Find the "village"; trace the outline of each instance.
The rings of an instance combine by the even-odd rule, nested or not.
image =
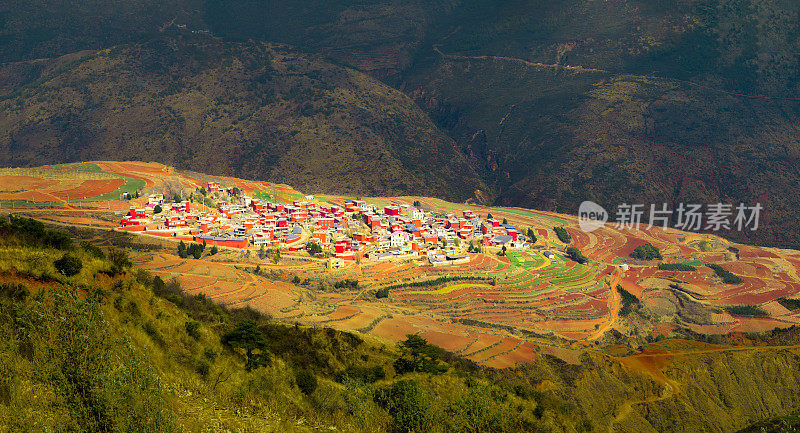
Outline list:
[[[328,258],[328,268],[339,268],[349,261],[367,261],[426,259],[428,264],[435,266],[465,263],[471,259],[464,252],[478,252],[488,249],[503,252],[509,249],[522,249],[530,246],[529,237],[505,221],[501,222],[488,216],[483,218],[468,209],[460,215],[434,213],[413,205],[397,203],[381,207],[359,199],[348,199],[340,206],[329,202],[321,203],[311,195],[287,204],[263,200],[243,194],[236,188],[223,187],[218,182],[208,182],[206,187],[195,192],[201,198],[200,203],[176,198],[169,203],[162,192],[148,194],[141,207],[132,206],[121,222],[121,230],[191,241],[224,248],[245,249],[271,248],[293,252],[309,251]]]

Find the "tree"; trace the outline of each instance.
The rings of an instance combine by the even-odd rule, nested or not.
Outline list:
[[[260,259],[264,259],[266,257],[266,253],[264,244],[261,244],[258,255]]]
[[[203,196],[204,197],[206,197],[208,193],[205,188],[206,187],[201,187],[199,191]]]
[[[122,273],[133,265],[126,251],[121,249],[110,249],[108,256],[111,263],[111,270],[113,274],[120,274]]]
[[[567,255],[573,260],[581,264],[585,264],[588,260],[577,247],[571,246],[566,249]]]
[[[662,256],[658,248],[648,243],[647,244],[641,245],[634,249],[630,256],[635,259],[644,260],[662,259]]]
[[[309,254],[313,256],[322,253],[322,248],[318,243],[314,242],[311,242],[306,245],[306,249]]]
[[[211,256],[212,255],[216,255],[219,251],[217,246],[215,245],[213,245],[210,251]]]
[[[78,258],[68,253],[63,255],[60,259],[54,261],[54,268],[62,274],[69,277],[78,274],[81,270],[83,266],[82,261]]]
[[[487,214],[487,219],[493,219],[493,215],[490,213]]]
[[[420,209],[422,206],[420,201],[418,200],[414,200],[413,202],[413,206],[416,208]]]
[[[507,218],[504,218],[502,222],[503,225],[507,225],[508,223],[508,222]]]
[[[397,374],[401,374],[413,372],[424,372],[434,374],[441,373],[447,371],[447,366],[439,362],[441,352],[439,348],[428,343],[426,339],[416,334],[408,334],[406,340],[399,343],[402,354],[394,363],[394,367]]]
[[[154,214],[158,214],[162,212],[162,208],[161,206],[157,204],[154,208],[153,210]]]
[[[571,236],[567,230],[563,227],[558,226],[560,227],[554,227],[554,230],[557,236],[561,242],[566,243],[570,243],[571,241]]]
[[[231,191],[231,195],[235,196],[239,196],[241,191],[240,190],[238,187],[234,186]]]
[[[182,198],[180,194],[176,192],[173,197],[173,202],[178,203],[182,201]]]
[[[503,245],[500,252],[498,252],[497,256],[505,256],[507,252],[507,247],[504,245]]]
[[[273,261],[275,264],[279,263],[279,262],[281,258],[280,250],[276,249],[273,257]]]
[[[186,251],[186,246],[183,240],[181,240],[179,245],[178,248],[178,254],[180,258],[187,258],[188,256],[187,249]]]
[[[537,240],[537,236],[536,236],[534,231],[532,228],[528,228],[526,234],[528,238],[529,238],[531,243],[535,243]]]
[[[237,324],[233,330],[225,334],[222,338],[222,344],[235,349],[245,350],[246,360],[247,358],[245,367],[247,371],[251,371],[256,368],[266,365],[269,360],[268,342],[254,321],[249,319],[246,319]]]
[[[195,259],[200,259],[204,250],[204,246],[200,244],[194,243],[193,243],[187,248],[187,252],[189,256],[190,255]]]

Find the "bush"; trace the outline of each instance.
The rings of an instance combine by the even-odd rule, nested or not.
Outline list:
[[[571,241],[571,236],[567,230],[563,227],[558,226],[560,227],[554,227],[554,230],[559,240],[564,243],[570,243]]]
[[[408,334],[406,340],[399,343],[402,354],[394,363],[393,366],[398,375],[414,372],[423,372],[433,374],[443,373],[448,370],[447,366],[439,361],[444,351],[436,346],[428,343],[426,339],[415,334]]]
[[[734,306],[728,306],[723,309],[732,315],[739,316],[762,317],[769,317],[769,314],[759,306],[755,305],[738,305]]]
[[[578,263],[583,264],[587,262],[588,260],[577,247],[571,246],[566,249],[567,256],[573,260]]]
[[[714,270],[717,275],[723,279],[723,283],[730,284],[739,284],[744,281],[738,276],[732,273],[721,266],[716,264],[706,264],[706,266]]]
[[[219,251],[217,246],[215,245],[213,245],[210,250],[210,254],[212,255],[216,255]]]
[[[68,253],[65,254],[59,259],[54,262],[54,265],[57,271],[64,275],[68,277],[74,276],[80,272],[83,266],[82,261],[78,258]]]
[[[322,248],[318,243],[314,242],[311,242],[306,245],[306,250],[310,255],[314,256],[323,252]]]
[[[158,214],[162,212],[162,207],[159,205],[155,205],[153,212],[154,214]]]
[[[389,294],[389,289],[386,287],[379,289],[376,292],[376,298],[380,299],[385,298],[387,298]]]
[[[19,302],[24,301],[28,297],[30,293],[28,289],[24,284],[18,283],[2,283],[0,286],[0,295],[9,299]]]
[[[695,271],[696,267],[683,263],[659,263],[658,269],[662,270],[671,271]]]
[[[382,366],[378,365],[371,367],[366,367],[351,365],[344,370],[336,373],[334,377],[337,382],[342,383],[349,379],[364,383],[373,383],[386,377],[385,369]]]
[[[306,395],[310,395],[316,389],[318,384],[316,376],[312,373],[307,370],[300,370],[295,373],[295,381],[299,389]]]
[[[114,275],[123,273],[132,266],[132,262],[130,260],[126,251],[121,249],[111,249],[108,254],[109,261],[111,262],[111,271]]]
[[[428,431],[431,423],[431,405],[429,399],[415,380],[401,380],[391,385],[377,389],[374,395],[375,402],[386,410],[393,419],[394,431],[401,432],[423,432]]]
[[[87,241],[82,241],[80,244],[82,249],[88,253],[91,256],[98,259],[104,259],[105,257],[103,250]]]
[[[185,322],[185,327],[187,334],[196,340],[200,339],[200,334],[199,329],[200,325],[198,322],[194,321],[189,321],[191,322]]]
[[[634,250],[630,255],[630,257],[635,259],[644,260],[662,259],[662,256],[659,250],[651,244],[647,243],[648,244],[641,245],[634,249]]]
[[[622,306],[620,309],[619,315],[624,317],[631,313],[634,307],[637,307],[641,305],[640,301],[637,297],[626,290],[619,284],[616,288],[622,299]]]

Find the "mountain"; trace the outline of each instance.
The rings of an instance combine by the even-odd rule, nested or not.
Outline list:
[[[310,192],[338,190],[361,194],[407,193],[425,191],[464,200],[485,188],[471,163],[407,96],[362,73],[278,46],[260,42],[229,42],[203,35],[163,36],[144,43],[133,43],[99,51],[86,51],[49,60],[4,64],[0,73],[11,86],[6,87],[0,103],[0,123],[4,132],[0,138],[0,165],[25,165],[85,160],[100,157],[132,160],[148,158],[199,171],[294,182]]]
[[[287,49],[317,61],[360,71],[405,94],[409,112],[402,124],[447,143],[443,158],[415,171],[407,167],[420,161],[397,152],[397,148],[430,155],[429,143],[412,134],[389,140],[393,147],[381,146],[413,175],[387,176],[367,186],[356,175],[330,182],[330,171],[351,172],[351,157],[320,164],[305,161],[303,170],[289,170],[275,165],[275,155],[265,159],[257,171],[231,157],[213,170],[249,176],[266,174],[304,188],[386,195],[423,187],[424,182],[413,183],[423,171],[425,180],[451,179],[461,173],[472,181],[445,188],[443,182],[417,192],[464,199],[480,188],[482,200],[572,213],[583,200],[594,200],[613,210],[620,203],[760,203],[765,207],[760,229],[752,233],[727,232],[722,235],[741,241],[785,247],[800,247],[800,197],[793,192],[798,182],[800,87],[800,5],[778,0],[688,0],[676,2],[633,0],[614,2],[517,0],[502,2],[483,0],[346,0],[293,2],[285,0],[172,0],[158,4],[141,0],[117,5],[82,0],[74,8],[58,2],[27,2],[21,7],[0,7],[0,61],[7,63],[3,70],[33,68],[32,59],[73,55],[80,50],[108,48],[178,33],[187,47],[198,42],[186,36],[210,33],[231,47],[243,47],[257,40],[291,45]],[[165,161],[195,169],[204,157],[173,157],[170,151]],[[37,155],[14,159],[15,150],[1,161],[36,165],[51,161]],[[390,122],[370,124],[376,134],[392,134]],[[314,158],[314,152],[298,151],[296,162]],[[6,72],[0,82],[16,83],[20,79]],[[21,137],[27,133],[12,125],[10,132]],[[371,145],[372,139],[360,138],[358,147]],[[177,68],[173,72],[178,78],[188,70]],[[91,159],[105,158],[108,153],[95,153]],[[262,137],[248,128],[244,135]],[[360,171],[372,165],[358,163]]]

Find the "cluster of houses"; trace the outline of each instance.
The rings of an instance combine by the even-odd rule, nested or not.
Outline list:
[[[316,243],[331,254],[330,267],[339,267],[344,261],[361,259],[376,260],[403,259],[424,256],[434,265],[457,263],[469,260],[462,253],[468,245],[490,247],[522,248],[527,246],[527,238],[514,227],[494,219],[482,218],[470,211],[463,211],[461,215],[437,214],[404,203],[379,207],[361,200],[345,200],[344,206],[316,202],[311,196],[289,203],[275,203],[243,195],[227,194],[228,201],[217,200],[215,209],[187,201],[165,204],[163,194],[150,194],[143,208],[132,207],[121,223],[123,229],[179,238],[219,246],[244,249],[266,247],[297,251],[305,249],[309,243]],[[208,183],[207,190],[214,197],[221,197],[220,192],[230,192],[216,183]],[[155,206],[162,207],[162,212],[154,213]]]

